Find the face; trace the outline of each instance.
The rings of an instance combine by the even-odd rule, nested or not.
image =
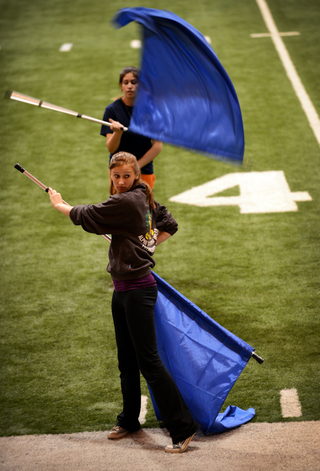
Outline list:
[[[121,84],[121,88],[123,92],[125,97],[131,99],[135,97],[137,91],[138,85],[138,81],[132,73],[129,73],[124,76]]]
[[[133,168],[129,165],[121,165],[123,166],[118,166],[110,170],[110,177],[112,181],[117,193],[122,193],[128,191],[133,185],[135,181],[139,178],[139,174],[135,173]]]

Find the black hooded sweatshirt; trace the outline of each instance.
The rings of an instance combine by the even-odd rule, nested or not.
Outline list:
[[[151,212],[146,198],[145,183],[141,183],[126,192],[110,196],[105,202],[97,204],[78,205],[71,208],[70,218],[75,225],[81,225],[85,231],[99,235],[108,234],[113,235],[109,250],[109,262],[107,268],[113,280],[132,280],[144,277],[150,274],[150,269],[156,265],[152,256],[155,250],[158,232],[164,231],[172,235],[178,230],[177,222],[166,208],[155,201],[155,207]]]

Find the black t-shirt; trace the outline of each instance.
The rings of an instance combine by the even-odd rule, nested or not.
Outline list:
[[[151,139],[136,133],[134,133],[129,130],[124,132],[123,131],[119,147],[115,153],[121,151],[128,152],[136,156],[138,161],[152,146],[152,142]],[[110,118],[121,123],[126,127],[129,127],[132,113],[133,107],[125,106],[121,98],[108,105],[104,112],[103,121],[109,122]],[[141,174],[154,174],[152,161],[141,169]],[[111,134],[114,132],[107,126],[102,124],[100,134],[104,136]],[[109,154],[111,159],[113,154]]]

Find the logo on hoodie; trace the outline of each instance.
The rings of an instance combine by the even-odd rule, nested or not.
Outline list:
[[[151,255],[153,255],[155,251],[157,240],[158,233],[158,229],[152,229],[152,216],[150,211],[149,209],[146,215],[146,228],[147,232],[143,235],[139,235],[139,239],[142,244],[142,247]]]

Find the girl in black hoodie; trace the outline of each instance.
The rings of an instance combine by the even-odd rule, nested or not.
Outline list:
[[[97,234],[112,234],[112,239],[109,250],[109,262],[106,270],[111,274],[114,286],[112,309],[116,337],[123,403],[123,410],[117,417],[117,424],[108,435],[108,439],[117,439],[140,429],[139,417],[141,404],[140,371],[148,383],[158,407],[163,421],[172,439],[172,444],[166,447],[165,451],[171,453],[181,453],[185,451],[199,427],[192,417],[173,379],[164,366],[158,353],[154,320],[154,307],[157,297],[157,285],[150,269],[156,265],[153,256],[156,245],[164,241],[177,231],[177,223],[167,209],[155,201],[150,187],[142,181],[139,166],[135,157],[127,152],[119,152],[112,157],[109,168],[110,188],[110,196],[107,201],[94,205],[80,205],[72,207],[64,203],[60,194],[50,187],[49,194],[52,205],[62,213],[68,215],[74,224],[82,226],[84,230]]]

